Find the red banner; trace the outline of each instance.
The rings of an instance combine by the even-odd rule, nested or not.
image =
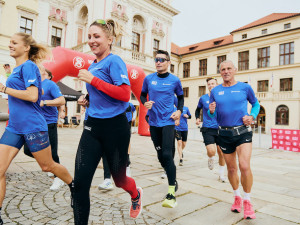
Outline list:
[[[279,149],[283,150],[296,152],[300,152],[300,130],[280,129],[271,129],[272,137],[272,148],[275,149]]]

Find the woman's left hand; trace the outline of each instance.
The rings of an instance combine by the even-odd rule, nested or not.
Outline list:
[[[78,75],[78,79],[87,83],[91,84],[92,80],[94,77],[88,70],[85,69],[81,69],[83,70],[80,70]]]

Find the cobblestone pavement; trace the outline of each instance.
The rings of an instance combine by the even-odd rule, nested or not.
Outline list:
[[[89,224],[112,224],[117,225],[138,224],[161,225],[165,224],[196,225],[291,225],[300,224],[300,153],[288,152],[263,148],[254,148],[251,163],[254,179],[254,183],[252,191],[252,200],[256,213],[257,219],[249,221],[243,219],[243,213],[233,213],[229,211],[233,200],[233,194],[229,182],[223,183],[218,182],[218,164],[215,160],[215,169],[211,172],[207,167],[207,157],[204,144],[201,140],[188,140],[187,146],[184,152],[184,166],[178,166],[178,157],[174,156],[177,169],[177,180],[180,188],[176,194],[178,205],[175,209],[168,209],[161,207],[161,203],[167,191],[167,180],[160,177],[162,171],[150,138],[133,134],[131,141],[131,167],[132,175],[138,186],[143,187],[143,213],[139,219],[134,220],[129,217],[130,198],[128,194],[119,188],[106,192],[100,191],[96,188],[103,180],[103,171],[100,163],[97,169],[92,183],[91,194],[91,210]],[[27,157],[21,152],[14,160],[7,173],[7,190],[1,216],[6,224],[73,224],[73,216],[70,204],[70,192],[66,185],[58,191],[54,192],[49,190],[52,180],[46,174],[42,172],[34,159]],[[77,147],[82,129],[83,127],[59,129],[59,153],[61,162],[73,175],[75,156]]]
[[[9,173],[7,177],[8,186],[3,210],[4,224],[20,224],[29,225],[34,224],[38,225],[43,224],[74,224],[73,217],[73,212],[70,206],[70,194],[69,189],[66,185],[57,192],[49,191],[49,187],[51,184],[51,179],[44,172],[25,172],[21,173]],[[129,209],[130,203],[118,198],[111,197],[93,188],[91,191],[91,202],[92,208],[90,214],[90,224],[103,224],[108,225],[112,224],[116,225],[131,224],[176,224],[171,221],[146,211],[144,211],[141,217],[133,221],[129,216]]]

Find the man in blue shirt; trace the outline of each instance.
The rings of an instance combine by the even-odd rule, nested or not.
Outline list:
[[[183,166],[183,151],[186,145],[188,133],[188,128],[187,119],[191,119],[191,115],[189,110],[188,107],[184,106],[183,109],[183,111],[180,118],[180,124],[177,126],[175,126],[175,131],[176,129],[175,136],[175,137],[177,141],[177,148],[179,156],[179,166]]]
[[[201,122],[200,117],[200,111],[202,108],[203,116],[203,122],[202,126],[200,130],[202,133],[203,139],[206,147],[208,158],[208,168],[213,171],[214,165],[214,159],[217,149],[217,151],[219,158],[219,181],[224,182],[225,182],[224,172],[225,168],[225,161],[222,152],[217,144],[218,130],[218,124],[216,118],[217,117],[211,118],[209,117],[207,112],[209,107],[209,103],[210,93],[212,89],[218,85],[216,79],[214,78],[207,78],[207,80],[206,80],[209,93],[204,95],[200,97],[197,108],[195,112],[196,120],[196,125],[200,125]]]
[[[236,81],[234,77],[237,70],[232,62],[233,61],[223,61],[220,65],[220,72],[224,83],[216,87],[211,92],[209,109],[208,113],[212,117],[216,116],[219,127],[218,143],[222,151],[223,151],[228,171],[228,178],[235,194],[235,199],[231,209],[231,211],[240,213],[243,202],[244,211],[244,219],[252,219],[256,218],[250,199],[250,194],[253,182],[253,178],[250,166],[250,162],[252,150],[252,137],[251,124],[257,116],[259,112],[260,106],[251,86],[245,83]],[[244,192],[244,199],[242,200],[239,190],[239,183],[238,168],[236,160],[238,156],[239,163],[239,167],[241,174],[241,182]],[[250,116],[247,110],[248,102],[252,105]]]
[[[168,68],[170,64],[170,57],[167,51],[160,50],[156,51],[155,64],[157,72],[148,75],[144,80],[140,99],[144,106],[148,109],[150,130],[151,138],[157,151],[158,158],[162,166],[165,170],[167,174],[169,186],[168,193],[162,204],[163,207],[173,208],[177,206],[175,195],[176,183],[176,167],[174,163],[172,151],[174,144],[174,137],[175,121],[180,119],[184,103],[182,86],[179,78],[169,73]],[[174,112],[174,94],[176,94],[178,101],[178,110]],[[147,93],[149,97],[147,101]]]

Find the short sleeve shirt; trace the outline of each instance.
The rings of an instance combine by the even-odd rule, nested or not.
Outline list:
[[[203,115],[203,122],[202,127],[210,128],[214,129],[218,129],[217,117],[212,118],[208,116],[209,102],[210,98],[208,94],[204,94],[206,95],[201,96],[198,103],[198,108],[202,109]]]
[[[179,131],[188,131],[188,127],[187,118],[183,116],[186,114],[189,116],[191,116],[190,112],[188,108],[189,107],[184,106],[183,109],[183,111],[180,118],[180,124],[177,126],[175,126],[175,129]]]

